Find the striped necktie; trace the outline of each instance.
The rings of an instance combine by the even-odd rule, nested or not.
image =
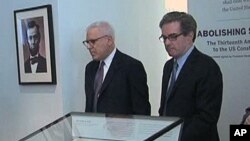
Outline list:
[[[173,67],[170,79],[169,78],[169,83],[168,88],[166,94],[165,103],[163,111],[163,115],[165,115],[166,110],[167,102],[170,96],[176,79],[176,73],[178,69],[178,65],[177,60],[174,60]]]
[[[104,72],[103,65],[104,67],[105,63],[104,61],[101,61],[99,67],[95,76],[94,87],[94,93],[95,91],[94,99],[93,108],[93,112],[97,112],[97,103],[98,99],[100,92],[99,94],[102,85]]]

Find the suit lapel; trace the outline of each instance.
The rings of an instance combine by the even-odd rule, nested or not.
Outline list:
[[[195,65],[193,65],[194,62],[197,54],[198,52],[199,51],[195,48],[194,48],[190,55],[188,57],[181,70],[176,81],[176,85],[178,85],[181,81],[182,83],[184,78],[185,80],[185,77],[189,75],[190,71],[191,70],[192,70]]]
[[[91,80],[90,78],[91,83],[90,81],[91,86],[93,89],[93,94],[94,92],[94,86],[95,76],[97,72],[99,65],[100,62],[98,61],[94,61],[93,65],[90,71],[90,76]]]
[[[173,59],[171,59],[169,63],[166,67],[166,73],[165,71],[166,76],[166,80],[165,78],[166,82],[165,81],[166,84],[166,91],[168,87],[168,84],[171,74],[173,67]]]
[[[114,75],[120,67],[121,65],[120,60],[121,54],[119,50],[117,50],[112,61],[108,71],[103,82],[100,92],[100,95],[102,95],[102,93],[111,81],[112,80]]]
[[[41,72],[43,70],[41,62],[42,62],[42,59],[39,53],[37,60],[38,58],[38,62],[36,72]]]
[[[166,95],[168,88],[169,82],[171,75],[171,71],[172,73],[174,59],[172,58],[173,59],[169,60],[169,62],[166,67],[165,74],[166,74],[165,83],[165,89],[164,92],[165,90],[164,97],[167,98]],[[174,86],[172,92],[173,93],[175,85]],[[170,97],[168,97],[167,101],[168,101]],[[169,95],[172,96],[172,95],[173,94]]]
[[[182,82],[186,83],[187,81],[186,82],[185,77],[189,75],[190,71],[191,69],[192,71],[192,66],[195,66],[193,65],[192,65],[195,58],[196,58],[195,56],[197,55],[198,51],[196,48],[194,48],[190,55],[188,57],[186,61],[181,69],[179,74],[177,78],[173,87],[172,93],[168,99],[168,100],[172,97],[173,97],[176,90],[180,84],[180,83],[184,83]],[[171,64],[173,64],[172,62]]]

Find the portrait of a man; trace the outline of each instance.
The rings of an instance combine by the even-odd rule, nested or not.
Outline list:
[[[19,79],[19,84],[56,84],[56,66],[55,61],[54,38],[53,26],[52,11],[52,5],[44,5],[42,6],[34,7],[16,10],[14,11],[15,23],[16,42],[17,58],[18,73]]]
[[[40,50],[41,44],[40,46],[41,38],[41,34],[40,27],[36,22],[35,20],[28,20],[26,23],[26,32],[25,30],[26,38],[26,43],[25,43],[28,47],[27,51],[29,52],[27,53],[26,53],[28,57],[27,56],[24,64],[25,72],[26,73],[46,73],[47,71],[46,59],[45,57],[41,55]]]

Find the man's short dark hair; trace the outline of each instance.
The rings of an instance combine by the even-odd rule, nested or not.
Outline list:
[[[33,21],[28,21],[27,25],[27,29],[36,27],[39,35],[40,37],[40,33],[39,26],[40,25],[36,24],[36,22],[32,20]]]
[[[191,32],[193,32],[194,33],[193,42],[195,41],[197,28],[197,24],[195,20],[192,16],[193,15],[188,14],[184,12],[172,11],[174,12],[170,12],[166,14],[165,14],[160,22],[159,27],[162,28],[164,24],[170,23],[173,22],[180,22],[181,29],[181,33],[182,32],[184,36],[190,33]]]

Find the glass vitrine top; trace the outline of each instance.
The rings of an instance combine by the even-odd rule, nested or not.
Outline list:
[[[122,141],[142,141],[144,140],[149,141],[153,140],[172,141],[178,141],[179,138],[183,120],[177,117],[162,117],[152,116],[130,115],[104,114],[89,113],[72,112],[64,116],[45,126],[40,129],[19,140],[22,141],[101,141],[105,140]]]

